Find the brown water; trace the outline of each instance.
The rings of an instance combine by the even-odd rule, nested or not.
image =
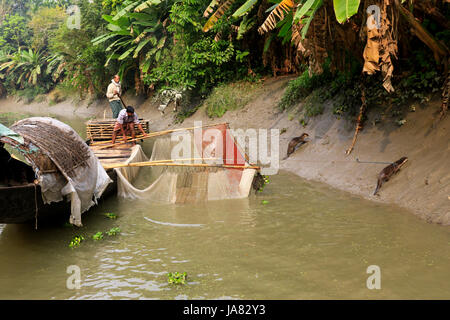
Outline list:
[[[197,205],[173,205],[109,198],[83,216],[84,228],[48,226],[35,231],[32,226],[0,225],[0,299],[297,299],[419,299],[450,299],[450,228],[428,224],[406,211],[397,207],[374,203],[330,188],[322,184],[309,182],[285,172],[279,172],[262,193],[243,200],[214,201]],[[381,271],[381,290],[370,290],[366,288],[367,268],[371,265],[378,265]],[[67,268],[71,265],[78,265],[81,271],[81,289],[66,288]],[[167,272],[188,272],[188,285],[176,286],[167,284]],[[105,231],[117,225],[123,232],[115,237],[105,236],[104,240],[94,241],[91,236],[100,231]],[[67,246],[75,234],[82,234],[86,239],[79,248],[71,249]],[[111,220],[103,216],[107,211],[118,214],[118,219]],[[82,122],[68,124],[83,130]]]

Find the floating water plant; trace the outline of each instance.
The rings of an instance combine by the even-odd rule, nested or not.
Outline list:
[[[168,273],[168,283],[171,284],[186,284],[187,273],[185,272],[181,273],[176,272],[172,273]]]
[[[105,232],[109,235],[107,236],[114,236],[120,233],[121,231],[119,227],[115,227],[111,228],[109,231]]]
[[[111,219],[116,219],[117,217],[118,216],[114,213],[105,213],[105,216]]]
[[[77,235],[73,237],[69,245],[69,247],[73,249],[79,246],[80,245],[83,240],[84,242],[84,237],[81,235]]]
[[[102,240],[103,238],[103,232],[100,231],[98,232],[94,235],[93,236],[92,238],[97,241],[98,240]]]
[[[261,187],[259,188],[258,192],[262,192],[263,191],[265,186],[270,183],[270,181],[267,176],[262,176],[263,180],[261,181],[263,182]]]
[[[270,202],[266,200],[264,200],[263,199],[262,204],[267,204]]]

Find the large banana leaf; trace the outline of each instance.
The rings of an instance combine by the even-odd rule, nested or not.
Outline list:
[[[226,0],[208,20],[205,24],[203,28],[203,31],[206,32],[210,30],[215,24],[223,15],[230,7],[234,2],[236,0]]]
[[[204,17],[208,17],[213,11],[215,6],[217,6],[219,4],[219,0],[212,0],[211,2],[206,9],[203,14]]]
[[[262,34],[271,30],[275,28],[278,22],[284,19],[287,13],[288,13],[292,10],[294,6],[294,2],[291,0],[282,0],[273,10],[266,19],[262,25],[258,28],[258,33]]]
[[[135,49],[134,45],[133,47],[130,48],[119,57],[118,60],[122,60],[128,57]]]
[[[133,58],[137,58],[139,53],[141,50],[151,39],[150,37],[149,37],[145,39],[140,42],[136,49],[134,53]]]
[[[298,22],[299,20],[303,18],[303,17],[311,8],[318,0],[307,0],[303,5],[299,5],[299,9],[297,10],[295,15],[294,18],[294,22]]]
[[[247,13],[254,5],[258,0],[247,0],[241,7],[236,10],[232,16],[236,18],[237,17],[239,17]]]
[[[161,0],[148,0],[138,6],[134,9],[136,13],[144,10],[154,5],[157,5],[161,3]]]
[[[113,18],[114,21],[116,21],[120,19],[123,16],[130,12],[133,8],[137,6],[138,2],[137,1],[130,4],[119,11]]]
[[[302,39],[304,39],[311,23],[317,10],[322,6],[323,2],[323,0],[316,0],[316,1],[311,8],[305,15],[307,17],[301,32]]]
[[[336,17],[336,18],[340,24],[346,21],[352,16],[357,13],[359,8],[360,2],[360,0],[333,0],[334,9]]]

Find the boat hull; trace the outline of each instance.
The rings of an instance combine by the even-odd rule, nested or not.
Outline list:
[[[69,218],[71,210],[71,205],[69,201],[53,202],[49,204],[44,204],[40,186],[30,183],[25,185],[6,187],[0,187],[0,224],[23,224],[35,222],[37,217],[38,222],[55,218]],[[113,181],[109,184],[100,199],[105,199],[110,196],[116,194],[117,190],[117,177],[115,171],[111,169],[106,171]]]

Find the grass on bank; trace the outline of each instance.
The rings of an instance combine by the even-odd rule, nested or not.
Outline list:
[[[221,118],[227,111],[236,110],[242,108],[254,98],[261,85],[260,83],[252,82],[246,82],[242,81],[240,82],[222,84],[215,88],[203,103],[207,114],[210,118]]]

